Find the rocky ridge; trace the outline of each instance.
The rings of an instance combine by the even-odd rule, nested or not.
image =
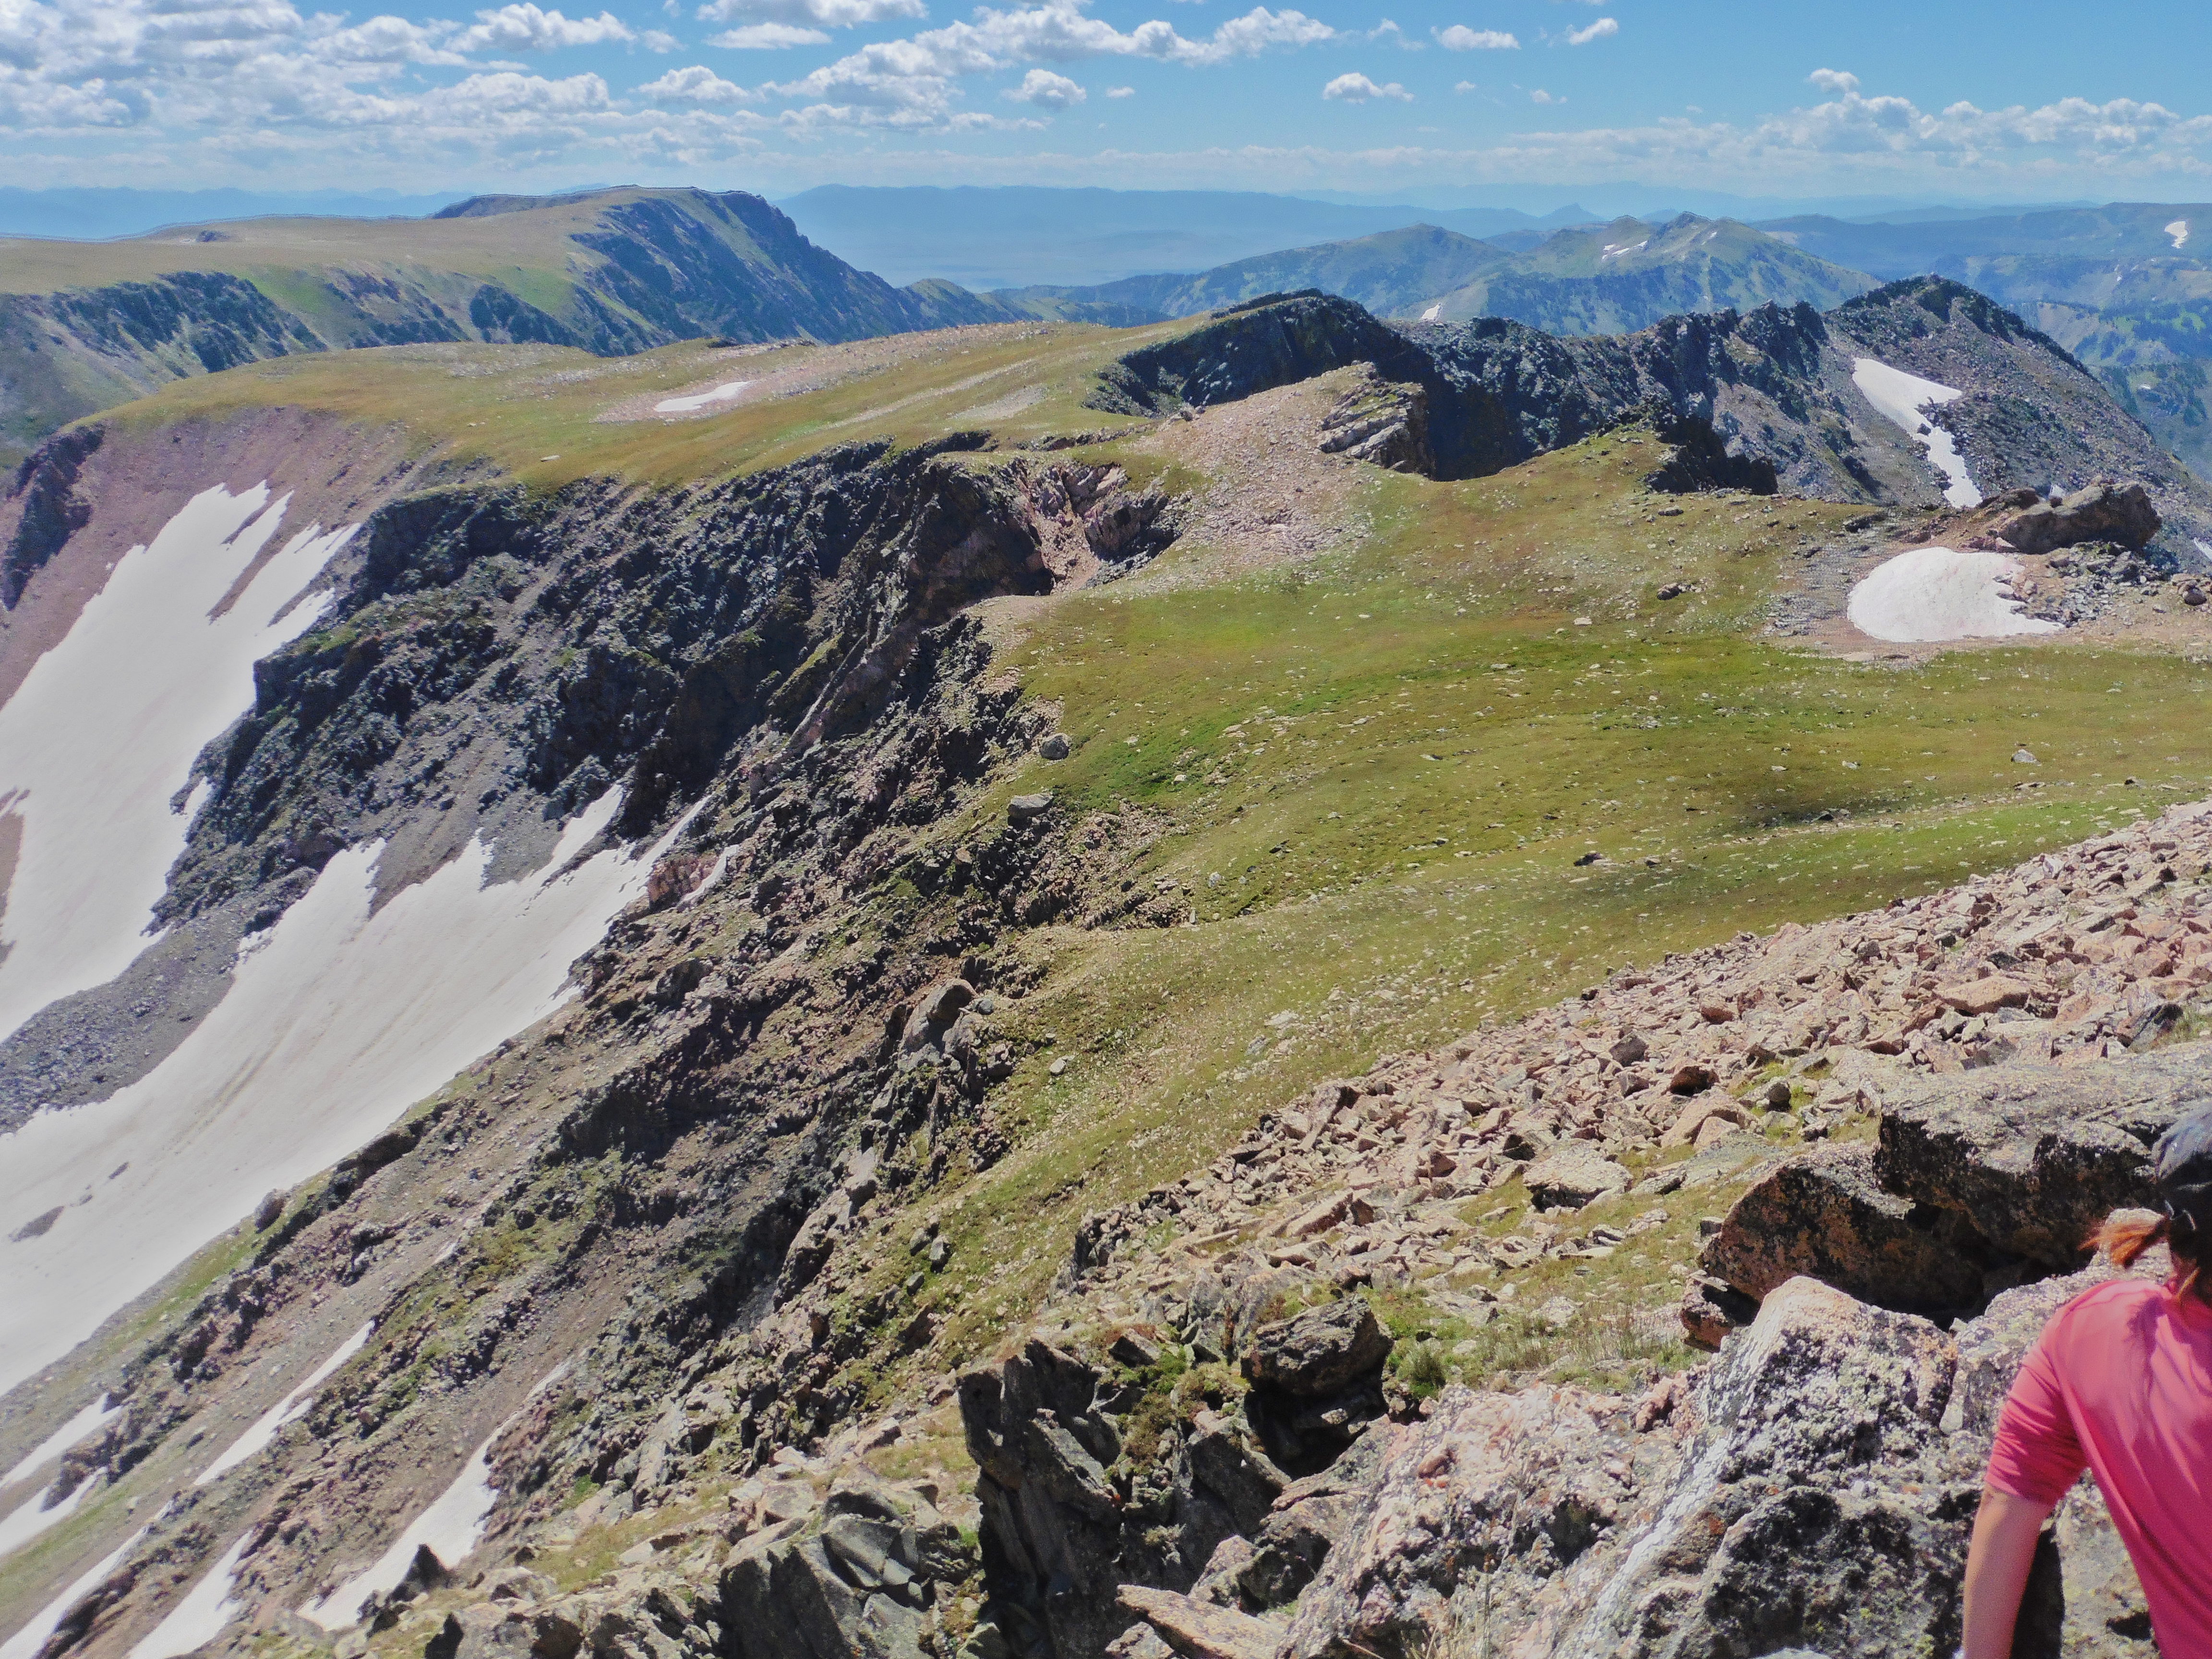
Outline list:
[[[1006,1626],[1042,1633],[1054,1653],[1096,1651],[1119,1586],[1157,1587],[1117,1601],[1179,1654],[1419,1654],[1448,1636],[1525,1653],[1716,1653],[1783,1641],[1833,1654],[1905,1653],[1954,1644],[1966,1528],[2004,1383],[2049,1311],[2106,1269],[2082,1269],[2081,1237],[2109,1210],[2142,1200],[2148,1145],[2203,1085],[2203,1049],[2157,1046],[2202,1020],[2212,968],[2212,810],[2199,805],[1942,895],[1631,970],[1531,1018],[1322,1089],[1273,1115],[1215,1164],[1085,1224],[1057,1301],[1022,1355],[962,1384],[986,1482],[1024,1496],[985,1505],[984,1561]],[[1676,1249],[1690,1281],[1678,1318],[1720,1360],[1620,1394],[1485,1370],[1505,1350],[1478,1338],[1520,1319],[1564,1338],[1594,1314],[1615,1316],[1618,1347],[1678,1316],[1667,1301],[1612,1309],[1607,1263],[1668,1243],[1674,1216],[1741,1194]],[[2068,1652],[2146,1652],[2140,1599],[2092,1490],[2069,1498],[2034,1615]],[[1325,1410],[1290,1418],[1267,1403],[1271,1348],[1316,1352],[1314,1318],[1376,1298],[1413,1313],[1416,1337],[1314,1389]],[[1549,1262],[1594,1275],[1595,1310],[1564,1295],[1529,1310],[1516,1294]],[[1005,1424],[1010,1389],[1034,1421],[1083,1424],[1088,1451]],[[1131,1538],[1154,1489],[1176,1496],[1149,1557]],[[1128,1449],[1155,1400],[1172,1407],[1168,1434]],[[1064,1377],[1053,1394],[1013,1389],[1015,1373]],[[1019,1441],[1029,1463],[1000,1466],[982,1448]],[[1141,1626],[1112,1650],[1157,1653]],[[1869,1445],[1852,1424],[1893,1425]]]
[[[2212,494],[2114,405],[2101,383],[2046,337],[1967,288],[1933,278],[1896,283],[1822,313],[1805,303],[1673,317],[1631,335],[1561,338],[1504,319],[1386,326],[1350,302],[1316,293],[1264,297],[1220,312],[1198,330],[1129,353],[1104,379],[1097,406],[1133,413],[1212,405],[1355,362],[1369,362],[1385,380],[1421,386],[1436,477],[1481,477],[1636,418],[1711,433],[1715,451],[1744,468],[1742,475],[1705,480],[1835,501],[1909,507],[1940,506],[1936,477],[1909,436],[1875,410],[1852,383],[1854,362],[1865,356],[1964,392],[1929,417],[1952,432],[1982,493],[2083,488],[2098,477],[2141,480],[2167,526],[2155,544],[2162,566],[2204,564],[2195,541],[2212,536]],[[1771,468],[1771,483],[1753,477],[1752,466]]]

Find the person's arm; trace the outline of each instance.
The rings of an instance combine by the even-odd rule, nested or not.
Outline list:
[[[2037,1502],[1990,1487],[1984,1491],[1971,1541],[1965,1580],[1963,1659],[2011,1659],[2015,1624],[2043,1523],[2056,1505]]]

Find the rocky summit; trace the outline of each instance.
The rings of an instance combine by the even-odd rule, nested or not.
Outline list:
[[[8,301],[100,374],[30,417],[0,524],[0,1659],[1433,1659],[1433,1656],[1929,1656],[1959,1645],[1964,1556],[1997,1410],[2043,1321],[2117,1268],[2083,1241],[2148,1195],[2148,1151],[2212,1069],[2210,495],[2057,340],[1956,280],[1860,282],[1688,216],[1569,238],[1603,313],[1676,287],[1598,260],[1633,230],[1718,284],[1732,247],[1829,288],[1582,335],[1469,313],[1395,325],[1337,294],[1223,292],[1206,315],[1118,326],[854,270],[754,198],[620,190],[462,203],[393,248],[278,222],[64,260]],[[2145,1603],[2100,1498],[2080,1486],[2039,1553],[2020,1651],[2148,1655]],[[1457,292],[1514,271],[1433,234]]]

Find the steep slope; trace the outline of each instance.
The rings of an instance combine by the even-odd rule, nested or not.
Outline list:
[[[1378,315],[1449,322],[1500,317],[1559,335],[1598,335],[1634,331],[1677,314],[1806,303],[1823,311],[1877,285],[1875,282],[1733,221],[1711,221],[1685,214],[1659,227],[1631,219],[1553,233],[1527,251],[1512,252],[1430,225],[1240,260],[1190,277],[1143,276],[1093,288],[1006,289],[991,296],[1039,315],[1115,323],[1157,320],[1240,302],[1268,293],[1313,289],[1354,301]]]
[[[477,198],[445,208],[428,220],[258,219],[163,231],[144,238],[94,244],[17,240],[0,243],[0,441],[9,465],[41,436],[76,416],[140,395],[170,380],[284,354],[416,342],[478,340],[548,343],[613,356],[708,334],[748,342],[802,337],[838,341],[1006,317],[1006,310],[945,284],[921,291],[896,289],[806,242],[787,217],[759,198],[731,191],[617,190],[563,198]]]
[[[1137,1590],[1177,1595],[1272,1506],[1271,1468],[1365,1501],[1330,1455],[1372,1403],[1248,1409],[1220,1329],[1165,1330],[1143,1304],[1084,1328],[1086,1273],[1133,1299],[1147,1251],[1176,1243],[1158,1194],[1336,1206],[1276,1264],[1209,1314],[1272,1321],[1328,1251],[1362,1256],[1405,1357],[1378,1397],[1401,1415],[1436,1379],[1411,1357],[1462,1306],[1391,1299],[1443,1215],[1336,1201],[1314,1166],[1355,1172],[1407,1122],[1360,1104],[1292,1160],[1273,1129],[1318,1085],[1550,1006],[1634,961],[1929,894],[2199,789],[2212,738],[2172,713],[2202,700],[2212,620],[2146,585],[2077,627],[1987,649],[1810,651],[1773,623],[1960,522],[1921,506],[1752,495],[1688,404],[1746,344],[1693,323],[1605,356],[1512,328],[1399,331],[1318,297],[1131,335],[1033,324],[774,351],[683,345],[610,361],[562,347],[448,343],[277,359],[190,380],[53,440],[9,500],[0,748],[12,865],[82,880],[132,967],[0,1045],[18,1115],[0,1180],[15,1364],[101,1327],[0,1401],[0,1632],[49,1655],[610,1653],[1088,1655],[1122,1626],[1112,1581],[1070,1592],[1006,1548],[1029,1525],[1128,1542]],[[1674,1295],[1701,1215],[1751,1179],[1735,1164],[1610,1257],[1541,1250],[1481,1373],[1518,1389],[1557,1363],[1607,1390],[1663,1381],[1693,1355],[1638,1323],[1546,1317],[1583,1267],[1644,1267]],[[1506,1056],[1558,1034],[1551,1014],[1481,1048],[1523,1151],[1589,1101]],[[134,838],[70,862],[77,772],[129,778]],[[81,659],[141,688],[161,672],[191,718],[138,738],[140,710],[77,695]],[[0,971],[76,942],[11,884]],[[1444,1205],[1531,1238],[1514,1176]],[[1681,413],[1649,404],[1668,342],[1697,369]],[[1425,477],[1424,423],[1481,476]],[[1632,423],[1583,424],[1631,395],[1678,441]],[[1790,398],[1778,331],[1760,396]],[[90,1048],[153,1065],[122,1087]],[[1100,410],[1139,392],[1175,413]]]
[[[1793,245],[1886,276],[1926,271],[1958,278],[2021,313],[2098,372],[2131,413],[2201,477],[2212,475],[2212,428],[2203,402],[2207,359],[2212,359],[2212,268],[2206,260],[2212,205],[2113,204],[2105,207],[1912,226],[1854,225],[1818,217],[1782,221],[1760,227]]]

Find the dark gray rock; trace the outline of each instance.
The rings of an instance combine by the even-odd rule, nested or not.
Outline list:
[[[1875,1182],[1872,1147],[1851,1144],[1824,1148],[1784,1163],[1745,1193],[1702,1250],[1704,1271],[1755,1301],[1791,1278],[1809,1274],[1875,1305],[1908,1311],[1929,1312],[1976,1308],[1982,1302],[1985,1260],[1957,1213],[1916,1205],[1881,1191]]]
[[[1376,1372],[1389,1352],[1393,1343],[1363,1297],[1346,1297],[1256,1329],[1243,1358],[1243,1372],[1257,1386],[1273,1389],[1295,1397],[1310,1399],[1337,1394]]]
[[[1899,1084],[1883,1103],[1875,1173],[1882,1189],[1911,1201],[1961,1212],[1991,1245],[2009,1255],[2065,1272],[2083,1262],[2087,1238],[2113,1209],[2143,1205],[2150,1196],[2148,1153],[2165,1128],[2204,1097],[2212,1080],[2212,1045],[2191,1042],[2093,1067],[2004,1066]]]
[[[2055,503],[2039,502],[1998,523],[1993,533],[2020,553],[2038,554],[2087,541],[2112,542],[2130,549],[2142,549],[2156,536],[2163,523],[2146,489],[2140,483],[2120,485],[2109,479],[2099,479]]]

